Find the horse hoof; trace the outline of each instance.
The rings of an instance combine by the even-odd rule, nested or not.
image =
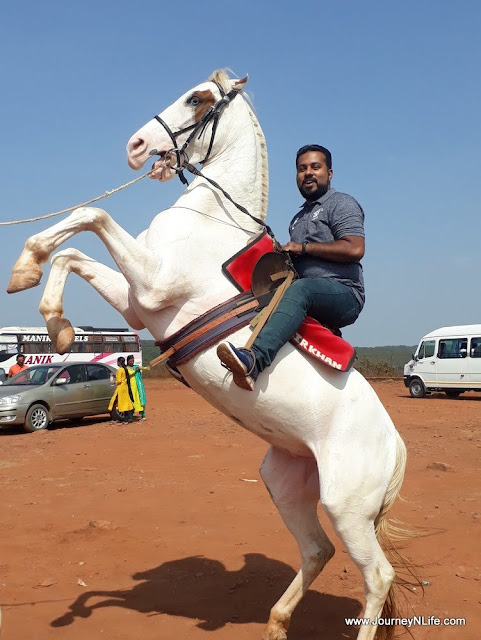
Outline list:
[[[270,622],[266,628],[262,636],[262,640],[287,640],[287,633],[285,628],[279,623],[275,622]]]
[[[56,316],[49,319],[46,323],[48,332],[57,353],[61,355],[65,354],[69,349],[74,341],[75,337],[75,333],[70,322],[67,319]]]
[[[32,263],[27,266],[23,265],[18,267],[17,266],[13,267],[11,279],[7,288],[7,293],[14,293],[34,287],[40,284],[43,273],[41,268],[37,263]]]

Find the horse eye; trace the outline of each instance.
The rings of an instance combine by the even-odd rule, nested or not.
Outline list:
[[[190,105],[195,107],[199,105],[201,101],[200,102],[200,98],[196,96],[192,96],[189,102],[190,102]]]

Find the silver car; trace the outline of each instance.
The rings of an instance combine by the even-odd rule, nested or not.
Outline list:
[[[0,426],[23,425],[26,431],[32,432],[46,429],[51,422],[58,419],[79,419],[86,416],[109,413],[108,406],[116,386],[115,377],[116,370],[108,365],[98,363],[56,363],[52,364],[32,366],[4,382],[0,386]]]

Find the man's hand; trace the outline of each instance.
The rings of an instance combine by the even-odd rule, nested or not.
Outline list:
[[[154,162],[149,178],[154,180],[158,180],[162,182],[170,180],[176,176],[175,170],[170,167],[162,157],[161,159]]]
[[[365,242],[363,237],[353,236],[346,236],[336,241],[325,243],[307,241],[304,255],[308,255],[311,257],[334,262],[356,262],[362,259],[365,249]],[[282,250],[298,255],[302,255],[302,244],[291,241],[282,247]]]
[[[291,241],[281,247],[282,252],[283,251],[287,251],[295,254],[298,255],[302,254],[302,245],[303,244]]]

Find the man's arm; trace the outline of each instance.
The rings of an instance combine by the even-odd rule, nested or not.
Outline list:
[[[363,258],[365,250],[365,238],[358,236],[346,236],[338,240],[326,243],[321,243],[308,241],[305,247],[305,255],[333,262],[355,262],[359,261]],[[282,247],[282,251],[289,251],[297,255],[302,255],[302,244],[291,241]]]

